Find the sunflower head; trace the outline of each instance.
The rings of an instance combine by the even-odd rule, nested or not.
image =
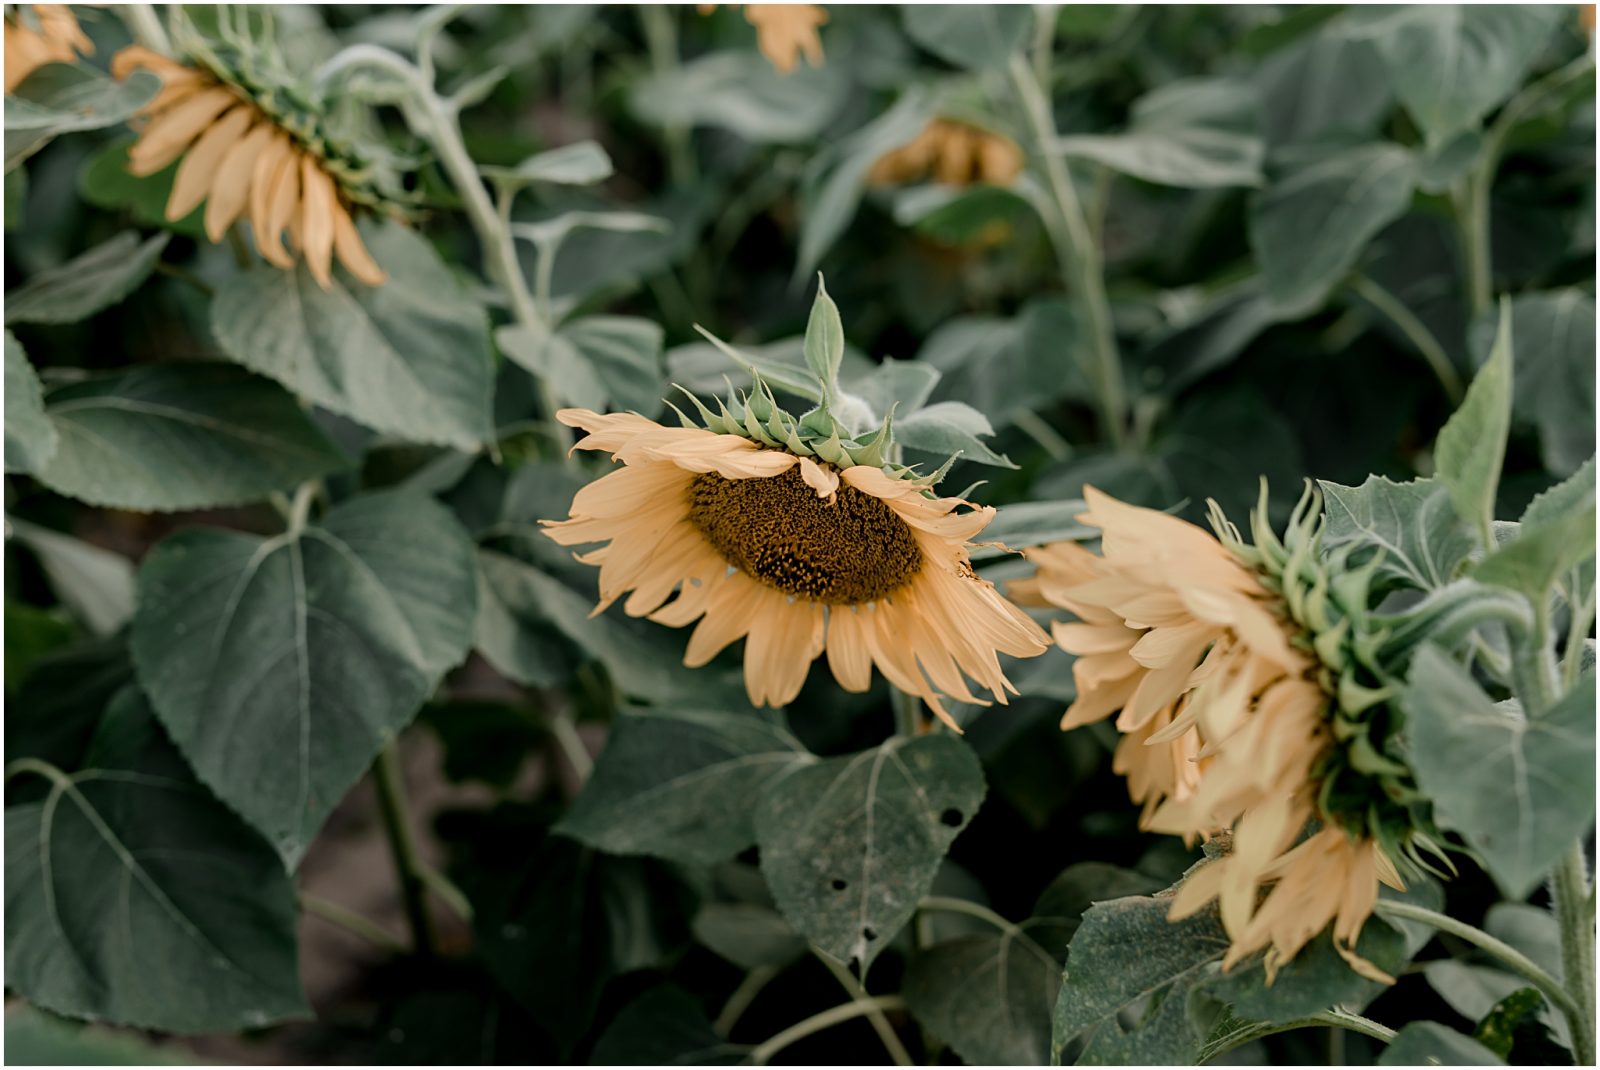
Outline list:
[[[1149,828],[1194,839],[1229,834],[1231,849],[1191,874],[1173,900],[1174,920],[1216,900],[1233,944],[1225,965],[1264,949],[1269,975],[1331,923],[1335,946],[1358,971],[1378,979],[1389,979],[1352,950],[1382,883],[1403,887],[1399,863],[1416,872],[1428,867],[1421,851],[1438,851],[1429,809],[1399,751],[1400,712],[1392,705],[1391,639],[1370,612],[1373,564],[1352,567],[1349,553],[1321,553],[1321,503],[1315,488],[1307,488],[1281,540],[1267,521],[1265,488],[1250,523],[1252,543],[1211,504],[1214,536],[1178,518],[1123,503],[1086,487],[1089,511],[1080,518],[1103,531],[1100,555],[1070,543],[1028,551],[1039,572],[1013,591],[1020,598],[1068,609],[1078,620],[1055,624],[1056,643],[1074,655],[1078,694],[1062,724],[1070,728],[1116,714],[1122,737],[1115,757]]]
[[[205,228],[212,241],[219,241],[235,219],[248,218],[258,250],[271,263],[288,269],[302,256],[317,281],[327,288],[334,258],[366,285],[381,285],[386,275],[369,256],[354,225],[353,214],[362,210],[404,216],[416,201],[401,188],[401,159],[359,127],[359,116],[316,94],[288,65],[271,32],[223,7],[219,38],[202,35],[186,17],[172,20],[180,58],[175,59],[136,45],[123,49],[113,60],[112,73],[122,78],[135,69],[147,69],[162,78],[163,89],[138,115],[139,138],[129,151],[129,169],[136,175],[151,175],[181,159],[166,210],[167,218],[177,220],[205,203]]]
[[[4,90],[8,94],[34,71],[48,63],[70,63],[80,54],[93,54],[93,44],[83,32],[68,5],[39,4],[35,5],[7,5],[4,21]]]
[[[676,627],[695,624],[684,662],[696,667],[743,638],[746,685],[752,705],[784,705],[796,697],[814,660],[825,651],[835,679],[849,691],[867,691],[875,665],[895,687],[921,698],[954,728],[945,700],[987,705],[968,685],[971,680],[1002,704],[1011,688],[997,655],[1032,656],[1047,648],[1045,633],[973,570],[967,549],[995,511],[931,491],[940,473],[922,476],[898,460],[890,418],[865,433],[838,414],[854,407],[836,381],[844,341],[836,309],[820,289],[805,347],[821,387],[822,403],[799,417],[786,413],[758,375],[754,391],[717,403],[716,413],[689,394],[700,422],[680,413],[682,427],[664,427],[636,413],[559,412],[560,421],[587,432],[574,448],[608,452],[622,467],[578,491],[566,520],[545,522],[546,535],[565,546],[599,545],[577,559],[599,567],[599,612],[625,595],[624,612]]]
[[[1009,186],[1021,172],[1024,163],[1022,151],[1010,137],[974,123],[950,117],[939,117],[931,120],[911,141],[880,156],[869,171],[868,180],[875,185],[900,185],[927,180],[950,186],[963,187],[982,184]]]

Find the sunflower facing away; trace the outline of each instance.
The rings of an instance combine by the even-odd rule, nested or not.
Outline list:
[[[112,72],[121,79],[140,67],[160,76],[164,88],[139,114],[140,139],[129,149],[129,170],[140,177],[155,174],[181,158],[165,212],[169,220],[181,219],[204,203],[204,227],[209,238],[217,243],[236,219],[248,218],[258,251],[271,264],[290,270],[299,256],[324,290],[330,286],[334,258],[366,286],[382,285],[387,276],[366,250],[351,216],[354,204],[374,205],[378,199],[360,163],[326,137],[316,120],[290,103],[293,94],[256,89],[222,62],[181,63],[136,45],[124,49],[113,58]]]
[[[1085,487],[1089,511],[1079,519],[1102,530],[1101,555],[1067,542],[1025,551],[1038,573],[1010,589],[1019,602],[1067,608],[1077,619],[1052,624],[1057,645],[1075,655],[1076,698],[1061,723],[1069,729],[1117,715],[1116,770],[1126,776],[1145,828],[1193,839],[1231,832],[1231,851],[1191,872],[1175,894],[1169,917],[1178,921],[1216,900],[1231,943],[1224,968],[1262,949],[1268,978],[1332,922],[1334,947],[1359,973],[1379,981],[1393,980],[1353,950],[1383,884],[1404,888],[1396,860],[1427,869],[1416,848],[1436,851],[1427,812],[1396,801],[1415,797],[1414,785],[1390,746],[1395,726],[1368,664],[1357,654],[1360,611],[1370,573],[1319,560],[1320,502],[1309,490],[1293,517],[1287,539],[1280,543],[1265,522],[1265,496],[1253,519],[1253,547],[1211,506],[1218,539],[1177,517],[1127,504]]]
[[[9,93],[35,70],[49,63],[70,63],[80,54],[93,54],[93,44],[83,32],[68,5],[41,4],[37,5],[20,5],[4,19],[4,90]]]
[[[798,419],[784,413],[759,380],[756,392],[713,413],[695,401],[705,426],[664,427],[638,414],[562,410],[558,419],[587,433],[574,448],[609,452],[621,467],[578,491],[566,521],[546,521],[545,534],[564,546],[603,544],[577,558],[599,567],[599,613],[625,595],[624,612],[675,627],[696,623],[684,663],[700,667],[742,637],[746,688],[753,705],[781,706],[796,698],[815,658],[824,653],[839,685],[854,693],[868,690],[874,664],[896,688],[923,699],[942,720],[956,728],[943,699],[987,705],[967,684],[968,677],[1003,704],[1010,686],[996,655],[1034,656],[1048,648],[1046,633],[972,570],[968,544],[990,521],[995,510],[931,493],[932,481],[889,461],[888,425],[857,440],[843,435],[824,406]]]
[[[882,155],[872,165],[868,178],[873,185],[897,185],[917,182],[929,178],[941,184],[962,187],[978,184],[1011,185],[1023,168],[1023,153],[1010,137],[958,120],[935,117],[911,141]]]

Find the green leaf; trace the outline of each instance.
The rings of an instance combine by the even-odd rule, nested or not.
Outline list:
[[[1002,556],[1008,550],[1018,550],[1053,542],[1090,540],[1100,537],[1099,529],[1083,524],[1076,518],[1088,509],[1082,500],[1025,502],[1007,503],[999,508],[994,519],[978,536],[979,542],[971,553],[973,561]],[[1005,548],[983,545],[996,542]]]
[[[614,854],[647,854],[687,864],[707,865],[731,858],[756,841],[752,812],[762,791],[815,760],[788,730],[781,712],[724,713],[653,708],[619,713],[590,780],[556,830]]]
[[[1091,862],[1071,864],[1047,885],[1034,906],[1033,915],[1022,925],[1033,939],[1048,952],[1060,960],[1066,956],[1068,944],[1081,924],[1082,917],[1095,903],[1127,896],[1149,894],[1158,890],[1164,882],[1139,872],[1101,862]]]
[[[1048,297],[1031,300],[1014,317],[964,316],[947,321],[929,335],[918,353],[917,360],[937,368],[941,374],[935,396],[943,400],[958,400],[968,403],[1004,428],[1021,413],[1043,408],[1064,398],[1090,402],[1095,396],[1079,360],[1084,337],[1076,310],[1063,300]]]
[[[1549,1031],[1541,1020],[1546,1008],[1545,999],[1537,988],[1522,986],[1500,1000],[1478,1024],[1473,1038],[1504,1061],[1516,1050],[1521,1065],[1543,1064],[1556,1065],[1564,1064],[1571,1057],[1551,1040]]]
[[[1496,1055],[1477,1041],[1437,1023],[1424,1021],[1407,1023],[1379,1056],[1377,1064],[1389,1066],[1460,1065],[1506,1065]]]
[[[177,1033],[236,1031],[310,1015],[296,972],[295,891],[270,847],[195,783],[156,725],[142,695],[128,687],[113,701],[89,751],[84,770],[69,775],[45,765],[50,792],[42,801],[6,808],[6,985],[26,1000],[55,1013]]]
[[[595,410],[621,409],[651,414],[659,411],[665,388],[661,359],[663,330],[657,323],[640,317],[592,316],[567,322],[553,334],[540,328],[517,324],[503,326],[495,332],[496,343],[508,357],[549,384],[564,403]]]
[[[1370,239],[1405,212],[1411,201],[1417,168],[1415,157],[1405,149],[1386,142],[1340,150],[1289,170],[1250,201],[1248,224],[1250,240],[1269,296],[1286,318],[1298,317],[1317,310],[1354,265]]]
[[[1262,102],[1267,139],[1273,146],[1311,143],[1330,135],[1351,134],[1371,137],[1391,108],[1394,93],[1382,60],[1370,41],[1363,39],[1347,18],[1336,15],[1312,34],[1268,56],[1252,76]],[[1337,9],[1318,7],[1317,12],[1336,13]]]
[[[1371,10],[1357,22],[1358,31],[1370,38],[1385,61],[1397,95],[1430,144],[1439,144],[1459,131],[1473,127],[1518,89],[1562,13],[1556,5],[1489,5],[1443,4]]]
[[[662,985],[649,990],[622,1009],[597,1041],[589,1059],[590,1065],[635,1065],[658,1066],[689,1065],[737,1065],[743,1063],[749,1047],[729,1043],[715,1032],[701,1003],[688,993],[673,985]]]
[[[349,464],[290,394],[274,383],[227,364],[172,362],[138,367],[56,388],[47,397],[47,412],[59,435],[59,448],[36,476],[53,490],[98,506],[162,512],[253,502]]]
[[[119,302],[137,289],[150,274],[170,239],[170,234],[159,234],[142,243],[136,231],[125,231],[63,264],[36,274],[27,284],[5,295],[5,323],[78,323]]]
[[[704,905],[695,916],[692,927],[697,940],[718,955],[747,971],[765,966],[784,967],[807,954],[807,942],[770,905],[742,902],[712,902]]]
[[[156,1065],[183,1065],[191,1062],[179,1050],[159,1048],[136,1036],[116,1033],[107,1030],[82,1027],[25,1007],[18,1007],[5,1015],[4,1044],[9,1061],[14,1065],[90,1065],[94,1066],[115,1065],[145,1066]]]
[[[1401,701],[1406,714],[1410,762],[1425,795],[1432,799],[1439,827],[1457,832],[1481,857],[1486,868],[1510,897],[1523,898],[1589,825],[1594,816],[1594,677],[1587,673],[1574,689],[1540,717],[1528,718],[1513,704],[1494,704],[1462,667],[1430,644],[1416,653]]]
[[[410,440],[473,450],[492,436],[490,404],[494,374],[486,314],[425,239],[398,224],[363,225],[361,238],[390,278],[380,286],[368,287],[337,269],[330,291],[321,290],[303,263],[291,271],[242,271],[221,286],[212,305],[212,327],[227,354],[236,361],[276,379],[300,395],[373,428]]]
[[[1579,538],[1590,538],[1586,525],[1571,520],[1573,513],[1586,507],[1592,510],[1595,491],[1595,462],[1593,457],[1565,481],[1535,497],[1520,518],[1519,531],[1535,535],[1546,527],[1558,524],[1576,526]],[[1570,605],[1581,605],[1595,596],[1595,566],[1592,557],[1578,559],[1574,567],[1560,580],[1558,585],[1564,599]],[[1563,556],[1571,556],[1570,551],[1563,549]]]
[[[1582,472],[1572,478],[1578,483],[1576,495],[1567,493],[1564,485],[1536,499],[1535,506],[1546,504],[1548,508],[1542,509],[1535,525],[1520,524],[1517,536],[1486,557],[1473,571],[1474,578],[1484,583],[1520,590],[1538,605],[1563,574],[1593,560],[1595,555],[1595,489],[1591,467],[1585,480]],[[1566,508],[1557,515],[1552,515],[1560,504],[1556,496],[1567,499]],[[1574,596],[1587,596],[1588,592],[1580,590]]]
[[[1474,536],[1456,513],[1444,485],[1433,479],[1419,479],[1397,484],[1382,476],[1372,475],[1356,488],[1319,480],[1324,497],[1326,522],[1323,538],[1325,554],[1353,545],[1372,554],[1357,553],[1356,562],[1377,557],[1377,578],[1424,591],[1438,590],[1451,582],[1477,544]]]
[[[1491,549],[1494,543],[1488,534],[1492,529],[1496,496],[1511,421],[1513,352],[1509,303],[1502,301],[1497,339],[1487,362],[1478,370],[1460,406],[1438,434],[1435,446],[1435,461],[1439,480],[1444,484],[1461,518],[1481,535],[1482,544]]]
[[[146,176],[135,176],[130,171],[128,151],[138,138],[129,136],[112,143],[88,160],[79,175],[78,188],[85,201],[98,207],[117,212],[126,211],[137,225],[155,227],[200,240],[205,234],[203,205],[198,206],[182,219],[174,221],[166,220],[166,209],[180,161],[175,161],[159,172]]]
[[[725,130],[755,145],[790,144],[808,141],[823,131],[842,103],[849,83],[832,71],[802,66],[786,74],[776,71],[766,59],[753,50],[722,50],[710,52],[668,71],[655,73],[636,80],[628,96],[630,110],[643,122],[662,128],[708,126]]]
[[[985,791],[981,766],[969,747],[950,735],[892,738],[872,750],[819,762],[795,771],[772,786],[755,813],[756,838],[761,850],[761,867],[780,910],[793,926],[821,949],[841,962],[858,961],[862,975],[915,912],[918,901],[927,894],[948,846],[976,813]]]
[[[925,451],[945,457],[958,452],[964,460],[1005,468],[1017,468],[1008,458],[994,452],[980,440],[994,435],[994,429],[984,415],[964,402],[944,401],[926,406],[895,422],[893,430],[895,440],[907,448]]]
[[[8,710],[4,725],[4,746],[8,760],[26,757],[39,759],[64,769],[79,769],[95,730],[111,698],[134,678],[124,638],[112,639],[101,639],[53,650],[31,663],[20,687],[7,690]]]
[[[140,568],[132,642],[135,664],[160,718],[201,779],[265,835],[292,866],[348,788],[362,775],[382,746],[410,722],[443,675],[465,655],[477,604],[473,544],[452,516],[434,501],[408,492],[382,492],[348,500],[302,531],[268,538],[216,529],[186,529],[155,546]]]
[[[68,64],[54,63],[43,65],[5,96],[5,132],[46,139],[63,133],[97,129],[125,121],[158,94],[162,81],[149,71],[134,71],[127,79],[116,80],[84,62]],[[11,137],[7,138],[7,170],[13,165]]]
[[[916,1019],[946,1042],[969,1065],[1039,1066],[1049,1063],[1052,1007],[1061,981],[1060,964],[1019,928],[961,938],[922,949],[911,961],[901,991]]]
[[[36,471],[49,461],[58,448],[58,433],[45,414],[42,389],[38,377],[20,345],[10,331],[5,330],[5,462],[6,472],[30,473]]]
[[[134,575],[132,562],[126,557],[64,534],[12,517],[12,536],[34,553],[61,602],[95,635],[109,635],[119,630],[132,616],[134,605]]]
[[[907,33],[919,45],[950,64],[971,69],[1003,69],[1014,55],[1020,54],[1033,21],[1031,11],[1027,6],[987,5],[916,5],[901,8],[901,13]]]
[[[1011,234],[1010,225],[1033,211],[1028,201],[1011,188],[986,184],[976,184],[963,187],[928,182],[896,189],[892,195],[892,213],[896,222],[916,228],[917,233],[939,244],[956,247],[992,245],[998,232],[1002,240]]]
[[[1129,128],[1125,133],[1105,135],[1085,134],[1058,138],[1055,148],[1069,156],[1093,160],[1124,174],[1158,184],[1190,188],[1261,186],[1264,146],[1256,131],[1259,125],[1259,107],[1254,93],[1244,84],[1226,79],[1191,78],[1174,81],[1146,94],[1132,104]]]
[[[1187,1006],[1191,988],[1210,977],[1230,942],[1214,912],[1204,912],[1175,923],[1167,920],[1170,898],[1128,897],[1095,904],[1085,914],[1071,944],[1068,970],[1054,1010],[1053,1051],[1058,1060],[1069,1042],[1081,1038],[1083,1047],[1076,1062],[1086,1065],[1140,1064],[1187,1064],[1195,1061],[1200,1041],[1189,1021]],[[1122,1013],[1141,1007],[1143,1011],[1125,1025]]]
[[[5,690],[9,694],[15,691],[23,679],[31,675],[35,665],[49,655],[62,649],[75,639],[74,623],[60,607],[41,607],[6,597],[4,604]]]
[[[1594,298],[1578,289],[1517,295],[1511,300],[1512,350],[1516,355],[1512,411],[1517,424],[1537,428],[1545,468],[1558,475],[1569,475],[1595,454],[1596,335]],[[1477,364],[1487,359],[1497,335],[1496,313],[1485,313],[1472,323],[1468,343]]]
[[[823,385],[824,395],[831,395],[837,388],[840,368],[844,357],[845,341],[841,318],[837,307],[827,292],[822,276],[819,273],[817,291],[809,316],[804,339],[804,354],[807,365]]]
[[[593,140],[585,140],[536,154],[511,167],[483,166],[479,171],[499,183],[514,189],[537,182],[574,186],[588,186],[604,181],[614,173],[613,163],[603,147]]]

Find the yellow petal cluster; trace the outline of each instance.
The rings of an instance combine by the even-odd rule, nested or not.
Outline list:
[[[963,187],[976,184],[1009,185],[1022,171],[1023,154],[1015,142],[1000,134],[960,121],[936,117],[912,141],[885,154],[875,161],[868,175],[869,182],[878,185],[900,185],[931,179],[943,184]]]
[[[1087,512],[1079,519],[1103,532],[1099,556],[1071,542],[1026,551],[1038,573],[1010,590],[1019,601],[1063,607],[1077,618],[1052,625],[1057,645],[1075,656],[1076,699],[1064,715],[1063,729],[1117,716],[1116,769],[1126,775],[1133,800],[1143,804],[1143,826],[1192,840],[1231,831],[1232,851],[1196,870],[1178,889],[1169,915],[1176,921],[1216,900],[1231,943],[1224,967],[1264,949],[1268,977],[1332,922],[1335,948],[1364,976],[1392,980],[1352,951],[1376,900],[1379,881],[1400,889],[1400,876],[1376,843],[1329,824],[1302,840],[1317,811],[1316,766],[1333,744],[1328,718],[1331,698],[1319,683],[1319,665],[1277,595],[1207,532],[1176,517],[1127,504],[1086,486]]]
[[[39,4],[30,6],[35,28],[20,14],[7,16],[4,21],[4,90],[9,93],[35,70],[49,63],[70,63],[80,54],[94,53],[93,44],[83,32],[68,5]]]
[[[622,466],[579,491],[564,522],[546,521],[545,534],[565,546],[604,543],[577,558],[599,567],[599,613],[625,595],[624,612],[674,627],[695,624],[684,660],[688,666],[700,666],[743,638],[745,681],[752,705],[785,705],[798,695],[813,661],[825,652],[838,684],[854,693],[868,690],[875,665],[894,686],[921,699],[954,728],[943,699],[986,705],[964,682],[969,677],[1003,704],[1011,687],[996,655],[1035,656],[1049,647],[1045,632],[971,569],[968,542],[989,523],[995,511],[952,498],[928,497],[919,486],[866,464],[840,468],[735,436],[693,427],[666,427],[633,413],[605,414],[569,409],[557,413],[562,422],[588,432],[574,448],[609,452]]]
[[[162,91],[140,113],[140,137],[129,151],[129,171],[140,176],[155,174],[181,158],[164,214],[175,221],[205,204],[204,225],[208,238],[217,243],[235,220],[248,217],[258,251],[273,265],[290,270],[300,256],[323,289],[331,287],[331,267],[335,258],[356,278],[370,287],[382,284],[387,276],[366,250],[338,184],[317,156],[262,111],[246,94],[205,71],[178,62],[138,45],[125,48],[113,58],[112,73],[121,79],[141,67],[160,76]]]
[[[813,68],[822,66],[825,58],[818,28],[828,23],[829,17],[824,7],[813,4],[745,4],[745,19],[757,30],[757,45],[760,52],[781,73],[787,74],[795,70],[802,55]],[[712,13],[718,5],[703,3],[696,6],[702,16]]]

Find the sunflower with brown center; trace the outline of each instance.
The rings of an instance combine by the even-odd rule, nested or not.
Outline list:
[[[93,44],[83,32],[68,5],[39,4],[35,5],[18,5],[15,11],[7,14],[4,21],[4,90],[9,93],[39,67],[52,63],[70,63],[79,55],[94,54]]]
[[[678,628],[694,623],[684,663],[700,667],[740,638],[745,640],[744,673],[752,704],[779,706],[795,699],[815,658],[826,652],[834,677],[849,692],[867,691],[874,664],[896,688],[925,700],[937,715],[956,728],[943,700],[988,704],[967,686],[968,677],[1003,704],[1011,688],[996,655],[1035,656],[1049,646],[1043,631],[972,570],[967,546],[995,514],[956,498],[934,497],[918,483],[871,464],[831,463],[735,435],[692,426],[669,428],[636,414],[563,410],[558,419],[588,433],[574,448],[609,452],[623,466],[578,492],[566,521],[546,521],[546,534],[563,545],[605,544],[578,559],[599,566],[600,612],[625,595],[624,611]]]
[[[181,63],[135,44],[114,56],[111,72],[120,79],[139,68],[159,75],[164,88],[139,114],[140,137],[129,151],[129,170],[138,177],[155,174],[181,158],[165,211],[166,219],[177,221],[204,204],[204,227],[210,240],[217,243],[236,220],[248,217],[258,252],[274,266],[291,270],[300,257],[322,288],[330,288],[333,260],[367,286],[380,286],[388,277],[367,251],[352,218],[352,207],[359,201],[374,203],[373,192],[357,180],[360,169],[338,153],[312,120],[290,115],[282,105],[269,110],[264,100],[285,101],[288,94],[255,93],[244,83],[223,76],[232,72],[219,63],[204,66]]]
[[[1212,505],[1217,538],[1174,516],[1126,504],[1086,486],[1083,522],[1102,530],[1100,555],[1068,542],[1026,551],[1038,574],[1010,588],[1020,602],[1068,609],[1077,619],[1052,624],[1057,645],[1075,656],[1077,695],[1061,723],[1065,730],[1115,716],[1121,738],[1113,761],[1143,809],[1142,826],[1193,840],[1231,831],[1231,851],[1193,871],[1177,889],[1169,916],[1181,920],[1215,900],[1231,943],[1224,968],[1262,950],[1269,978],[1331,923],[1334,948],[1362,975],[1387,983],[1393,979],[1353,950],[1383,884],[1404,888],[1397,860],[1421,868],[1417,845],[1433,849],[1429,831],[1400,800],[1416,794],[1402,765],[1388,754],[1393,731],[1381,688],[1354,648],[1371,649],[1352,634],[1365,588],[1362,572],[1319,560],[1320,504],[1309,491],[1291,521],[1289,537],[1280,543],[1265,524],[1265,498],[1255,517],[1252,548]]]

